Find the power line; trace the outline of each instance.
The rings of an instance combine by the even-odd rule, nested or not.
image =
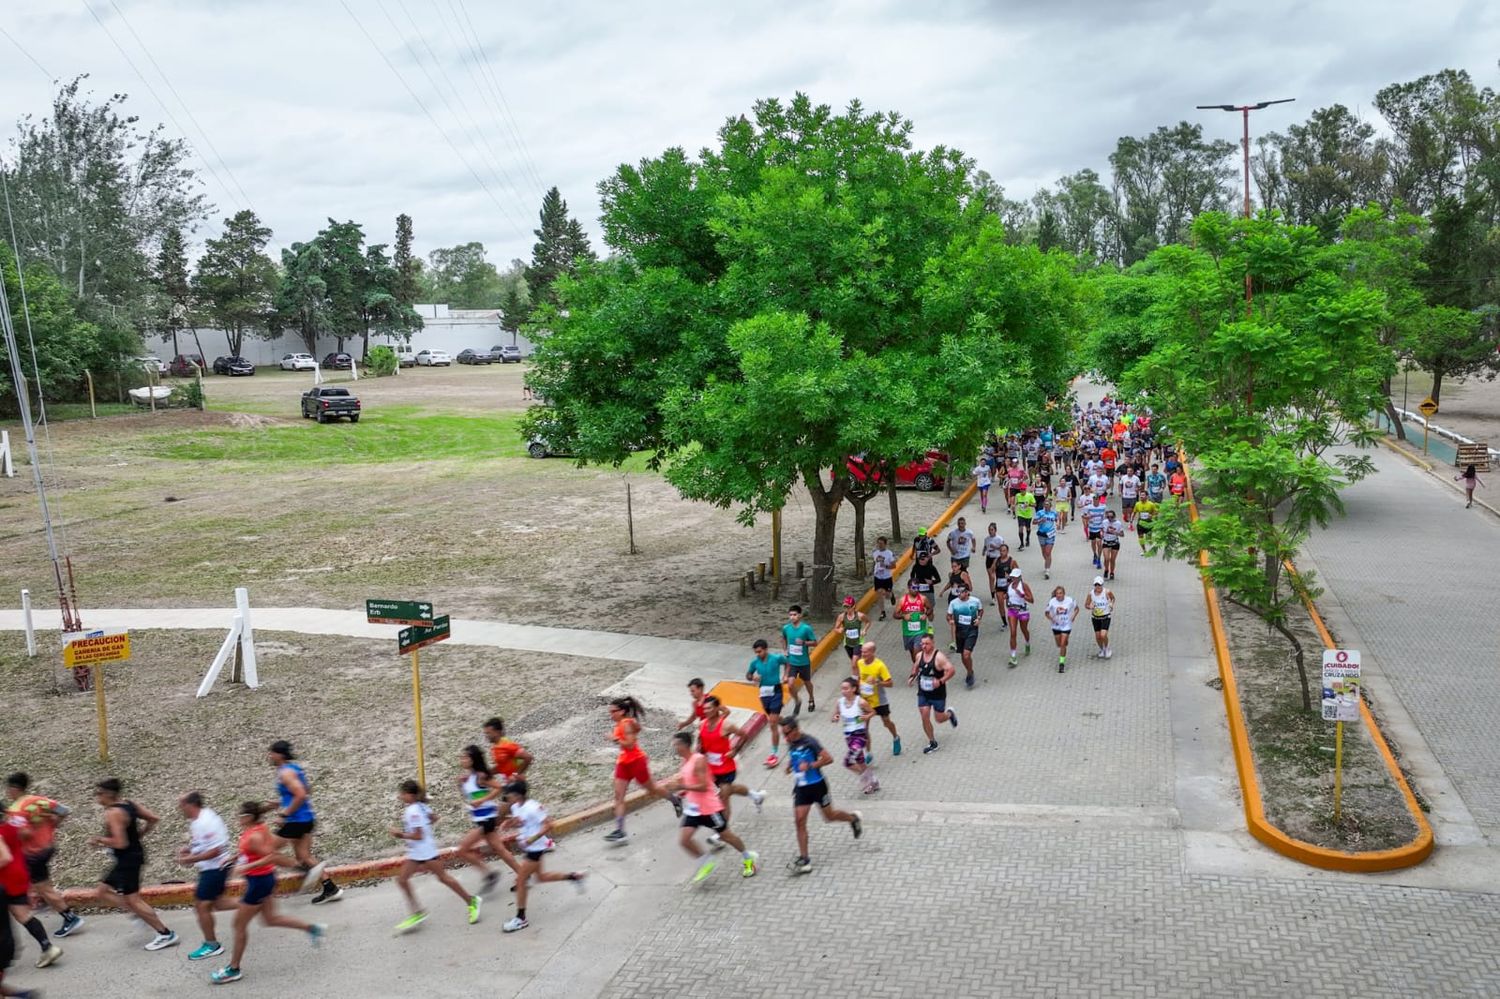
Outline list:
[[[0,33],[32,63],[50,82],[57,78],[49,71],[14,37],[1,26]]]
[[[546,184],[538,173],[526,142],[497,78],[483,49],[477,31],[469,14],[464,0],[457,0],[458,6],[468,27],[474,42],[474,51],[507,118],[507,123],[514,141],[519,148],[537,186],[539,195],[546,190]]]

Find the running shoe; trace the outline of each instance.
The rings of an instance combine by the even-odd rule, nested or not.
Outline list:
[[[484,876],[483,881],[479,889],[480,896],[487,896],[492,892],[498,883],[499,879],[499,875],[492,871]]]
[[[1031,654],[1032,650],[1031,644],[1029,642],[1025,644],[1025,655],[1029,656]]]
[[[808,708],[809,712],[816,712],[816,703],[810,699],[809,701]]]
[[[879,616],[879,620],[887,620],[887,614],[883,609]]]
[[[393,931],[393,935],[401,935],[412,931],[427,919],[427,913],[424,911],[419,911],[411,914],[396,925]]]
[[[812,865],[810,859],[806,858],[797,858],[788,864],[788,871],[794,875],[804,875],[812,872]]]
[[[1050,570],[1044,570],[1044,579],[1050,579]]]
[[[482,900],[480,896],[476,895],[469,898],[468,905],[467,919],[470,926],[479,923],[482,904]]]
[[[52,964],[62,956],[63,952],[62,948],[54,943],[49,943],[48,947],[41,953],[36,962],[35,967],[38,969],[46,968]]]
[[[898,737],[893,739],[893,750],[892,755],[897,756],[901,755],[901,750],[902,746],[900,738]]]
[[[774,753],[773,753],[767,757],[764,764],[766,768],[773,769],[779,765],[779,757]]]
[[[1104,659],[1112,659],[1112,647],[1107,646],[1104,651]]]
[[[314,949],[319,948],[326,937],[328,928],[326,924],[318,923],[309,924],[308,933],[310,943]]]
[[[757,861],[759,856],[757,852],[753,851],[747,851],[747,855],[742,859],[742,877],[747,878],[755,876],[758,871]]]
[[[225,951],[222,944],[218,942],[208,942],[206,941],[188,955],[188,960],[192,961],[196,961],[220,955]]]
[[[679,819],[683,816],[683,808],[682,799],[676,794],[669,795],[669,800],[674,810],[675,816]]]
[[[586,876],[586,872],[576,871],[569,874],[569,880],[574,886],[579,895],[586,894],[586,886],[585,882]]]
[[[957,652],[957,647],[956,643],[950,642],[948,647],[948,651],[953,652]]]
[[[955,712],[951,709],[949,709],[948,714],[950,723],[954,728],[958,727],[958,723]]]
[[[858,810],[851,812],[851,827],[853,835],[856,840],[861,838],[863,830],[862,813]]]
[[[515,932],[529,927],[529,921],[522,917],[516,916],[507,921],[502,927],[503,932],[508,933]]]
[[[725,844],[722,838],[716,833],[709,835],[706,842],[711,849],[716,851],[724,848]]]
[[[603,837],[606,841],[614,843],[623,842],[626,838],[626,834],[623,829],[617,828]]]
[[[793,717],[799,717],[802,710],[802,705],[800,700],[796,700],[794,704],[794,710]]]
[[[967,674],[965,681],[966,688],[973,688],[976,681],[974,674]]]
[[[225,984],[238,981],[243,977],[239,968],[226,966],[213,972],[210,977],[212,984]]]
[[[762,812],[763,804],[766,798],[766,790],[749,790],[748,795],[758,814]]]
[[[342,898],[344,893],[343,889],[335,885],[329,891],[329,886],[325,885],[324,889],[311,900],[311,904],[318,905],[336,901]]]
[[[53,935],[57,937],[66,937],[81,927],[85,921],[84,917],[73,913],[63,914],[63,921],[60,927]]]
[[[924,748],[922,753],[929,754],[935,751],[939,748],[938,744],[935,740],[931,740]]]
[[[873,763],[873,753],[868,750],[864,753],[864,762],[867,766]]]
[[[150,951],[157,951],[178,945],[180,941],[175,932],[169,930],[165,933],[158,933],[149,943],[145,945],[144,949]]]
[[[701,883],[713,873],[717,866],[717,861],[709,860],[701,864],[691,880],[691,884],[695,885]]]
[[[1012,653],[1008,661],[1008,669],[1015,669],[1018,665],[1018,660],[1014,653]]]
[[[314,886],[321,884],[326,867],[326,862],[320,862],[304,872],[303,881],[298,891],[310,892]]]

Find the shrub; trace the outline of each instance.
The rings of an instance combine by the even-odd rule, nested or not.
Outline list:
[[[388,346],[381,345],[370,348],[364,363],[365,373],[377,376],[387,376],[396,373],[399,364],[399,360],[394,350]]]

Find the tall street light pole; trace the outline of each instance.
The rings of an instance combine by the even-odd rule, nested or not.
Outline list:
[[[1217,105],[1198,105],[1197,109],[1215,109],[1231,112],[1241,112],[1243,120],[1243,134],[1242,141],[1244,188],[1244,214],[1247,219],[1251,217],[1250,170],[1250,135],[1249,126],[1250,112],[1267,108],[1272,105],[1293,102],[1295,98],[1263,101],[1254,104],[1244,105],[1221,104]],[[1245,280],[1247,315],[1249,315],[1252,298],[1252,280],[1247,268]]]

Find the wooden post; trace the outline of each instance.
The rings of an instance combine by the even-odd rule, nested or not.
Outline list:
[[[752,592],[755,588],[755,581],[753,570],[745,573],[743,580],[744,583]]]
[[[779,577],[773,577],[771,584],[772,596],[772,600],[779,600],[782,583]]]
[[[629,554],[637,554],[638,550],[635,544],[633,534],[633,510],[631,485],[628,480],[626,483],[627,495],[627,517],[629,548]]]
[[[154,389],[156,386],[156,372],[153,366],[147,366],[148,380],[148,390],[149,404],[151,412],[155,413],[156,407]]]
[[[85,369],[85,373],[89,398],[91,413],[91,418],[97,419],[97,414],[94,384],[90,370]]]
[[[423,738],[423,727],[419,657],[419,650],[413,650],[411,660],[413,699],[417,760],[417,781],[426,789],[425,772],[425,758]]]
[[[803,577],[800,581],[800,600],[804,602],[809,601],[809,580]]]
[[[93,667],[93,674],[96,699],[96,712],[98,724],[99,758],[100,762],[108,762],[109,758],[108,748],[107,719],[107,712],[104,688],[104,673],[103,664],[96,663]]]
[[[781,511],[779,508],[772,511],[772,544],[771,573],[778,581],[782,573],[781,562]]]
[[[756,573],[758,582],[765,582],[767,571],[767,563],[763,561],[757,564]]]
[[[1334,781],[1334,801],[1333,820],[1336,827],[1341,818],[1342,770],[1342,748],[1344,723],[1340,720],[1336,725],[1335,770]]]
[[[803,579],[805,575],[805,567],[804,562],[799,560],[796,564],[796,578]]]
[[[740,578],[739,585],[740,597],[745,598],[748,594],[746,582],[745,578]]]

